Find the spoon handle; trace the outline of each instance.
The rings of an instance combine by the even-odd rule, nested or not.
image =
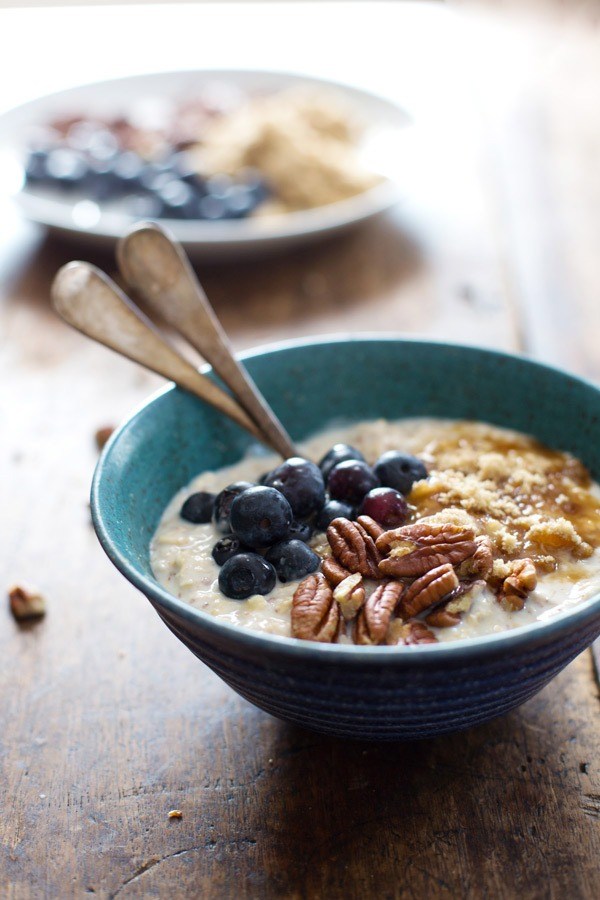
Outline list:
[[[139,312],[111,279],[95,266],[84,262],[75,261],[63,266],[55,276],[51,291],[53,305],[58,314],[71,326],[102,344],[174,382],[218,409],[262,442],[266,439],[244,410],[224,391],[199,372],[159,335],[148,319]]]
[[[141,223],[128,232],[118,243],[117,256],[120,269],[129,284],[140,294],[153,310],[179,331],[189,342],[213,367],[263,432],[269,443],[285,458],[297,455],[291,439],[247,372],[236,358],[229,342],[181,246],[155,223]]]

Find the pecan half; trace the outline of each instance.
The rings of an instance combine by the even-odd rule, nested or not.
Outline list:
[[[440,607],[426,616],[425,620],[427,624],[433,627],[444,628],[454,627],[460,623],[461,617],[459,613],[453,613],[449,612],[445,605],[441,605]]]
[[[380,524],[370,517],[365,515],[362,515],[357,518],[357,523],[360,524],[370,537],[376,542],[379,537],[384,533],[384,530]]]
[[[537,574],[535,566],[530,558],[524,558],[510,562],[511,572],[504,580],[497,598],[501,604],[511,611],[517,611],[523,609],[528,593],[537,586]]]
[[[460,566],[459,577],[470,577],[475,576],[483,579],[487,578],[492,569],[493,563],[493,553],[491,539],[485,535],[480,535],[474,539],[476,548],[472,556],[466,559]]]
[[[377,566],[381,558],[373,540],[361,525],[344,518],[337,518],[331,522],[327,530],[327,538],[331,546],[333,555],[339,563],[352,573],[359,573],[366,577],[377,579],[381,577]]]
[[[351,573],[337,562],[333,557],[325,557],[321,564],[321,570],[332,587],[336,586],[347,578]]]
[[[384,532],[377,540],[377,547],[381,553],[388,553],[395,543],[411,542],[420,546],[427,546],[441,544],[463,543],[474,539],[475,533],[473,529],[451,523],[431,523],[424,520]]]
[[[334,600],[338,602],[343,616],[346,621],[353,619],[357,612],[363,605],[365,601],[365,591],[362,578],[359,572],[348,576],[334,588],[333,593]]]
[[[469,557],[475,552],[476,546],[474,541],[457,542],[433,544],[421,547],[403,556],[391,557],[383,560],[379,565],[380,572],[384,575],[394,577],[409,577],[422,575],[432,569],[444,564],[457,565]]]
[[[412,618],[431,606],[439,602],[458,586],[458,579],[451,564],[446,563],[432,569],[413,582],[406,591],[400,604],[400,615],[405,619]]]
[[[395,619],[390,625],[386,638],[386,643],[393,645],[401,644],[412,645],[435,643],[439,641],[424,623],[418,620],[411,620],[407,623],[399,619]]]
[[[474,593],[486,587],[486,581],[479,580],[468,583],[461,583],[451,592],[446,601],[435,609],[424,618],[427,623],[433,627],[452,627],[460,623],[462,615],[470,610],[474,599]]]
[[[354,627],[354,640],[356,644],[379,644],[384,641],[391,618],[404,591],[404,586],[401,582],[390,581],[376,588],[360,611]]]
[[[302,639],[323,642],[333,642],[338,634],[340,623],[340,608],[338,603],[334,600],[331,588],[322,574],[316,573],[308,576],[299,584],[293,596],[291,614],[291,624],[292,636]]]

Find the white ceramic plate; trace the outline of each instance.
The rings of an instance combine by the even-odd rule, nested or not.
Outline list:
[[[197,257],[218,258],[255,254],[293,246],[351,226],[387,209],[395,203],[401,194],[404,151],[412,121],[407,113],[389,101],[350,86],[288,73],[260,71],[205,70],[147,74],[85,85],[37,99],[12,110],[0,117],[0,189],[11,193],[25,216],[54,230],[96,243],[112,243],[124,233],[134,220],[114,203],[105,206],[59,197],[43,190],[24,187],[23,161],[25,157],[26,136],[31,127],[59,117],[82,113],[114,116],[126,111],[138,100],[150,97],[181,98],[197,92],[210,82],[224,82],[251,92],[275,91],[303,83],[339,93],[349,101],[365,127],[360,152],[371,168],[383,176],[383,182],[350,199],[308,210],[255,218],[210,222],[160,219],[189,251]]]

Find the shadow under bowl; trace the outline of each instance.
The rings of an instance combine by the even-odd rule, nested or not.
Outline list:
[[[167,626],[187,647],[243,697],[277,717],[323,732],[357,739],[392,740],[423,738],[463,729],[505,713],[534,695],[600,634],[600,594],[553,619],[482,638],[409,648],[326,645],[257,633],[219,621],[173,597],[155,580],[150,567],[149,543],[165,507],[175,493],[201,471],[223,467],[240,460],[252,439],[213,409],[172,386],[149,400],[112,437],[99,460],[92,488],[92,513],[99,540],[114,565],[147,597]],[[297,442],[332,424],[422,416],[480,420],[531,434],[550,446],[572,452],[586,464],[596,479],[600,477],[600,389],[558,370],[515,356],[474,348],[393,338],[327,338],[284,343],[244,355],[247,368],[292,436]]]

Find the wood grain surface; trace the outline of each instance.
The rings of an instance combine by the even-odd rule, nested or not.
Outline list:
[[[14,582],[33,582],[48,598],[46,619],[22,628],[0,604],[0,898],[10,900],[81,897],[324,898],[596,898],[600,876],[600,698],[591,652],[584,653],[534,699],[501,719],[461,734],[415,744],[378,746],[333,740],[279,722],[238,697],[170,635],[143,597],[127,584],[103,555],[90,524],[87,494],[96,457],[95,430],[124,418],[160,381],[69,330],[50,311],[47,288],[56,269],[71,258],[86,258],[115,275],[113,256],[40,235],[5,217],[10,232],[0,237],[0,591]],[[398,212],[347,235],[276,258],[200,269],[202,283],[237,348],[297,335],[343,331],[397,331],[529,351],[596,379],[600,377],[597,242],[600,226],[597,90],[600,57],[591,4],[581,4],[567,21],[562,5],[536,3],[528,18],[511,8],[476,17],[483,4],[468,3],[459,28],[479,74],[470,93],[456,96],[450,72],[444,103],[463,130],[447,140],[435,170],[415,180]],[[349,12],[348,27],[358,28],[359,13]]]

